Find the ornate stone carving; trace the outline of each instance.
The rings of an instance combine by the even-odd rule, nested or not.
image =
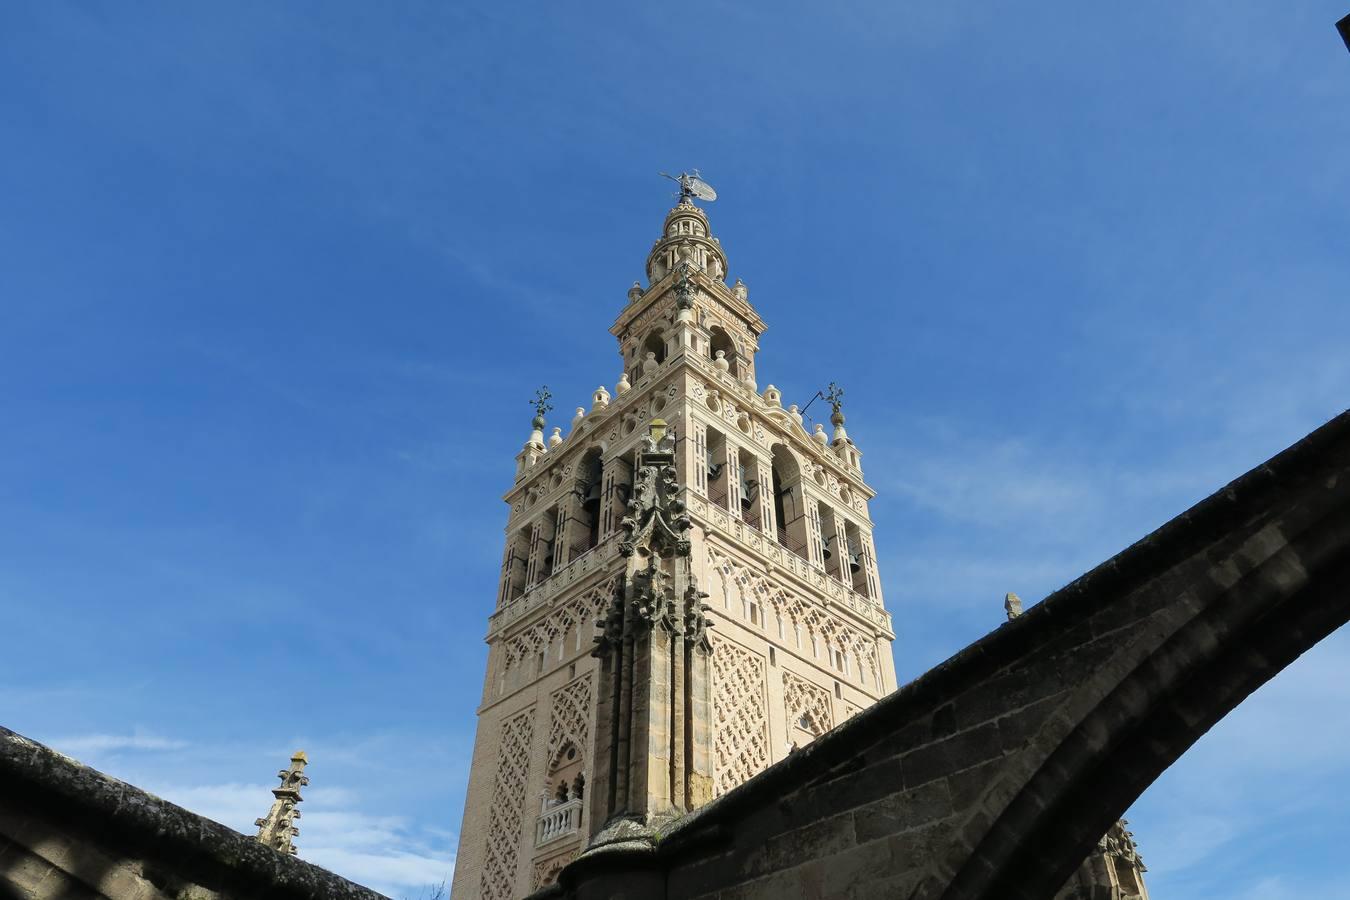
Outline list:
[[[715,638],[712,643],[714,697],[713,714],[715,733],[715,794],[721,795],[766,768],[769,763],[765,672],[766,668],[763,657],[732,642]]]
[[[588,673],[556,691],[551,696],[550,728],[546,759],[549,770],[556,768],[560,755],[569,744],[584,754],[589,747],[589,728],[592,699],[592,676]]]
[[[522,814],[529,768],[529,752],[533,739],[534,709],[530,708],[503,723],[499,748],[498,762],[491,803],[482,874],[481,895],[485,900],[511,900],[515,894],[516,864],[523,837]]]
[[[580,851],[580,847],[575,847],[568,852],[534,863],[531,882],[531,890],[537,890],[556,882],[559,874],[566,865],[576,858]]]
[[[710,689],[706,607],[691,570],[690,521],[676,479],[674,438],[657,418],[639,448],[632,492],[622,519],[619,549],[627,564],[600,625],[594,655],[600,660],[594,788],[591,792],[591,829],[619,831],[635,822],[642,826],[690,811],[711,798],[713,779],[709,722]]]
[[[827,656],[826,662],[833,664],[833,652],[850,655],[867,671],[868,687],[879,688],[880,673],[876,653],[877,635],[863,635],[819,603],[794,595],[711,545],[708,549],[708,568],[721,576],[726,597],[738,596],[758,602],[770,621],[781,620],[789,645],[795,645],[792,635],[800,629],[803,655],[812,655],[815,649]],[[836,584],[832,581],[825,581],[826,586]]]
[[[827,690],[789,671],[783,671],[783,683],[786,720],[789,730],[788,739],[791,740],[791,728],[798,727],[816,737],[833,728],[830,694]]]
[[[297,750],[291,758],[289,767],[278,772],[281,785],[273,789],[274,803],[266,816],[256,819],[254,824],[260,828],[256,838],[259,842],[280,852],[293,855],[297,852],[292,839],[299,834],[299,829],[292,824],[301,815],[296,806],[303,800],[299,790],[310,783],[304,772],[308,756],[301,750]]]

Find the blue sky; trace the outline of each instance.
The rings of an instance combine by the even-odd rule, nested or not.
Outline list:
[[[680,4],[45,3],[0,9],[0,422],[1,723],[241,829],[267,808],[272,774],[299,745],[312,759],[300,855],[400,897],[451,874],[496,580],[513,455],[528,433],[530,393],[545,381],[558,397],[554,425],[620,373],[610,325],[671,201],[659,172],[698,166],[723,196],[708,209],[731,262],[767,322],[758,371],[799,403],[831,379],[846,387],[850,426],[876,489],[877,544],[902,680],[914,677],[999,623],[1004,591],[1040,599],[1345,408],[1349,392],[1350,60],[1333,27],[1343,4],[1165,3]],[[1340,845],[1350,778],[1350,637],[1338,632],[1223,722],[1138,802],[1131,814],[1156,898],[1350,898]]]

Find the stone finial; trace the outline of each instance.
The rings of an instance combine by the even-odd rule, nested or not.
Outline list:
[[[822,447],[828,446],[829,440],[824,430],[824,426],[820,423],[816,423],[814,427],[814,431],[811,437]]]
[[[837,444],[849,440],[845,427],[845,417],[842,411],[843,389],[832,381],[828,386],[824,396],[830,404],[832,409],[830,420],[834,427],[833,443]]]
[[[571,426],[572,432],[575,432],[585,418],[586,412],[585,407],[577,407],[573,418],[571,422]]]
[[[591,409],[592,413],[607,408],[610,402],[611,396],[606,388],[602,385],[597,388],[593,395],[593,400]]]
[[[298,750],[292,755],[289,768],[277,772],[282,784],[273,790],[274,803],[266,816],[255,820],[255,825],[260,826],[256,838],[259,842],[280,852],[292,855],[297,853],[292,839],[299,834],[299,829],[293,825],[294,820],[300,818],[300,812],[296,807],[303,799],[300,794],[300,788],[309,784],[309,779],[304,773],[307,757],[303,750]]]
[[[1004,607],[1009,621],[1023,615],[1023,606],[1021,598],[1015,593],[1010,592],[1005,595]]]
[[[616,385],[616,393],[621,396],[629,392],[632,386],[627,372],[623,371]]]
[[[635,281],[628,291],[627,295],[630,303],[635,303],[640,299],[644,292],[639,282]]]
[[[802,426],[804,417],[797,404],[791,404],[788,408],[788,413],[796,423],[798,426]]]
[[[548,440],[548,444],[550,448],[556,447],[565,441],[561,435],[561,427],[554,427]]]
[[[545,384],[536,391],[535,397],[529,402],[536,409],[536,414],[532,421],[532,430],[530,436],[525,445],[527,449],[531,448],[540,450],[544,449],[543,430],[546,424],[545,415],[554,408],[550,402],[552,395]]]
[[[730,364],[726,357],[726,352],[723,350],[718,350],[715,354],[714,367],[720,371],[725,372],[729,371]]]
[[[739,278],[737,278],[732,288],[733,294],[739,299],[743,301],[748,301],[748,286]]]

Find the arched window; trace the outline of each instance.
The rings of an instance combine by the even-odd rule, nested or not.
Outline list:
[[[537,564],[536,581],[541,581],[551,576],[556,571],[561,568],[561,561],[560,556],[557,552],[557,536],[558,510],[557,505],[548,509],[541,520],[541,528],[538,549],[539,559]]]
[[[845,520],[845,540],[847,551],[848,577],[854,591],[871,599],[872,594],[865,548],[861,533],[856,525]]]
[[[729,373],[734,377],[739,377],[738,360],[735,343],[727,332],[719,326],[713,326],[710,330],[709,355],[711,359],[716,360],[718,351],[724,352],[724,357],[729,365]]]
[[[504,568],[503,604],[510,603],[522,595],[527,585],[527,580],[531,534],[531,528],[527,526],[518,530],[511,542]]]
[[[728,502],[728,486],[730,474],[727,463],[727,447],[724,435],[715,429],[709,427],[706,432],[706,444],[707,490],[708,498],[714,504],[726,510]]]
[[[575,559],[597,545],[600,538],[602,474],[601,452],[599,448],[592,448],[586,452],[578,466],[578,476],[573,493],[575,498],[572,526],[569,530],[570,555],[568,560]]]
[[[659,329],[649,334],[645,340],[642,347],[643,359],[647,353],[653,353],[658,364],[664,363],[667,357],[667,346],[665,338],[663,334]]]
[[[753,454],[743,448],[737,453],[737,474],[739,481],[739,491],[742,521],[758,531],[763,529],[760,512],[761,504],[758,466]]]
[[[819,536],[822,544],[824,566],[827,572],[842,582],[848,582],[843,558],[842,535],[837,533],[836,522],[831,510],[825,503],[817,501],[817,516],[819,524]]]
[[[800,467],[792,453],[783,444],[775,444],[772,448],[772,481],[774,516],[777,540],[781,545],[804,559],[808,558],[807,523],[805,512]]]

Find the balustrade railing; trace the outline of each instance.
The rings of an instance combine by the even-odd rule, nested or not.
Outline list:
[[[548,807],[538,819],[536,830],[536,846],[576,833],[580,829],[583,799],[577,798],[555,806]]]
[[[805,541],[799,540],[792,536],[785,527],[781,527],[776,531],[777,542],[786,549],[803,559],[807,559],[807,547]]]

